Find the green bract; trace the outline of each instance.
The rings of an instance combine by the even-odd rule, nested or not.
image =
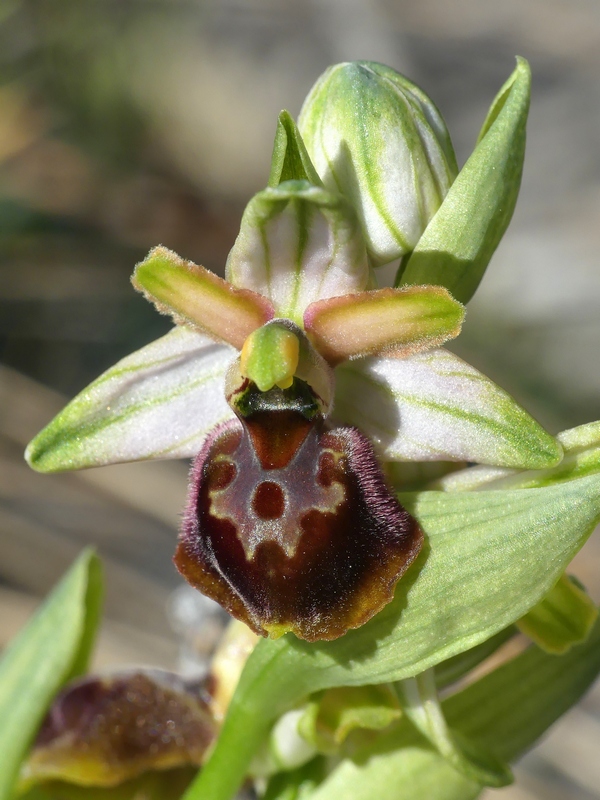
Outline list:
[[[387,263],[412,251],[448,191],[457,172],[455,156],[443,119],[431,100],[415,85],[392,69],[373,62],[350,62],[331,67],[322,75],[305,101],[299,120],[299,128],[311,158],[326,187],[341,192],[353,203],[361,220],[370,255],[375,265]]]
[[[403,264],[397,279],[398,285],[418,285],[422,283],[434,283],[446,286],[459,301],[468,302],[473,295],[495,250],[509,223],[515,207],[520,185],[525,147],[525,128],[529,107],[531,76],[528,63],[519,57],[516,69],[502,88],[493,103],[480,134],[478,143],[447,195],[437,214],[425,231],[407,262]]]
[[[99,561],[91,551],[85,551],[4,654],[0,664],[0,800],[9,800],[23,759],[54,696],[67,680],[86,671],[100,616],[102,585]]]
[[[186,796],[187,800],[226,800],[242,779],[253,753],[274,718],[307,693],[335,685],[359,685],[406,679],[482,642],[519,619],[549,592],[600,518],[600,477],[594,476],[539,490],[462,493],[425,492],[401,498],[417,517],[427,536],[427,546],[396,590],[395,600],[364,627],[317,649],[288,636],[275,642],[259,642],[246,667],[215,751],[198,780]]]

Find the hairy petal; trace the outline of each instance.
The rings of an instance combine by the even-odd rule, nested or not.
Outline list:
[[[218,424],[232,418],[233,414],[223,397],[224,375],[235,353],[229,346],[217,344],[208,338],[184,328],[176,328],[166,335],[120,361],[75,397],[29,445],[25,454],[29,464],[38,471],[54,472],[136,460],[189,457],[198,452],[207,433]]]
[[[144,261],[137,265],[132,278],[133,285],[161,312],[172,316],[176,323],[189,326],[202,333],[240,349],[248,335],[273,317],[273,308],[266,298],[248,290],[236,289],[221,278],[202,267],[184,260],[164,247],[157,247],[152,250]]]
[[[398,356],[406,356],[438,345],[459,334],[464,316],[464,309],[444,288],[435,286],[421,286],[402,290],[387,288],[316,301],[309,306],[304,315],[305,328],[320,353],[331,363],[373,354],[388,353]]]
[[[453,354],[442,348],[403,359],[385,358],[371,358],[338,367],[334,416],[341,421],[358,425],[380,447],[384,460],[464,460],[502,466],[530,468],[555,465],[563,454],[559,444],[505,392],[485,376]]]

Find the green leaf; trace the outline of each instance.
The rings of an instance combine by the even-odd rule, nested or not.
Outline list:
[[[435,677],[437,689],[442,689],[458,681],[493,654],[516,634],[516,627],[510,626],[480,644],[442,662],[435,666]]]
[[[26,626],[10,645],[0,663],[0,800],[6,800],[10,797],[22,761],[53,698],[66,681],[84,672],[87,667],[100,617],[102,586],[100,561],[91,550],[85,550]]]
[[[491,750],[497,757],[507,761],[513,761],[529,749],[542,734],[586,692],[600,671],[600,625],[597,621],[585,644],[574,647],[562,657],[546,653],[536,646],[530,647],[522,654],[484,677],[468,688],[445,701],[444,708],[448,721],[466,735],[479,741],[481,745]]]
[[[521,755],[567,710],[578,701],[594,680],[600,669],[600,624],[597,623],[588,641],[560,657],[548,655],[535,646],[443,702],[443,709],[449,724],[463,735],[477,742],[503,761],[511,761]],[[481,792],[481,785],[456,771],[407,725],[403,725],[340,764],[311,796],[309,800],[371,800],[374,796],[379,800],[421,800],[428,798],[439,800],[474,800]]]
[[[368,752],[359,760],[344,760],[310,796],[310,800],[374,800],[445,800],[476,800],[483,787],[458,772],[425,741],[403,727],[404,736],[381,741],[375,752]]]
[[[458,772],[482,785],[498,787],[508,785],[514,780],[509,767],[462,734],[451,731],[447,724],[438,698],[433,670],[428,670],[413,678],[408,678],[399,685],[399,694],[404,712],[416,728]]]
[[[522,618],[517,623],[517,627],[548,653],[561,654],[567,651],[574,645],[585,641],[595,623],[598,616],[598,610],[588,594],[571,578],[564,574],[547,595]]]
[[[417,517],[428,539],[419,557],[398,585],[394,601],[365,625],[334,641],[310,645],[289,635],[277,640],[260,640],[246,665],[216,747],[200,776],[186,796],[187,800],[226,800],[242,779],[254,751],[266,734],[271,721],[306,695],[331,686],[382,683],[411,677],[444,660],[477,645],[518,620],[550,590],[600,518],[600,477],[595,476],[543,489],[506,492],[448,493],[429,492],[401,496],[401,502]]]
[[[294,121],[288,111],[284,110],[279,114],[272,157],[271,169],[268,184],[270,188],[276,188],[279,184],[289,180],[305,180],[316,186],[322,186],[321,180],[311,161],[302,138]]]
[[[518,57],[516,69],[500,91],[489,112],[475,149],[451,187],[437,213],[425,230],[409,259],[403,274],[398,276],[397,285],[439,284],[445,286],[457,300],[466,303],[473,295],[482,278],[486,268],[511,219],[516,204],[521,178],[525,147],[525,129],[529,106],[531,77],[529,66],[524,59]]]

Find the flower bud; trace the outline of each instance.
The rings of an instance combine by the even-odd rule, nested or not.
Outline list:
[[[383,265],[413,250],[429,221],[437,211],[457,172],[456,160],[445,124],[438,110],[424,92],[394,70],[374,62],[349,62],[330,67],[319,79],[306,99],[299,118],[299,128],[310,156],[327,189],[339,191],[353,203],[361,221],[373,265]]]

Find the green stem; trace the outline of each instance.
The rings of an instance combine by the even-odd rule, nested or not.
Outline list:
[[[211,756],[181,800],[230,800],[241,785],[248,771],[252,758],[267,734],[273,719],[261,713],[258,708],[254,713],[247,707],[241,706],[230,710],[218,740]]]
[[[404,712],[413,724],[431,743],[450,764],[467,778],[483,785],[498,787],[504,786],[512,782],[512,774],[508,766],[467,738],[449,729],[438,697],[434,669],[428,669],[415,677],[403,680],[399,685],[400,691],[399,695]]]
[[[181,800],[230,800],[243,782],[248,772],[252,759],[267,735],[274,720],[287,710],[300,698],[310,691],[303,671],[293,667],[298,656],[287,648],[284,638],[276,641],[264,640],[259,642],[248,660],[230,706],[221,732],[210,757]]]
[[[451,757],[454,751],[445,719],[439,702],[433,669],[429,669],[413,678],[407,679],[401,682],[405,712],[418,730],[439,750],[440,754],[447,758]]]

